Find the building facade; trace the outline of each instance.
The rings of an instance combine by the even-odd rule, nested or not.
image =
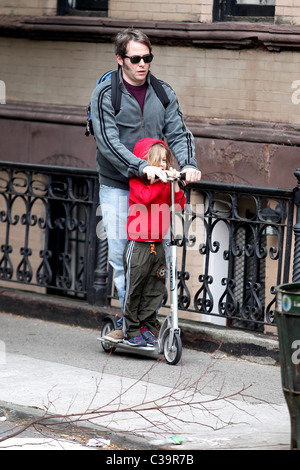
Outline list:
[[[195,0],[183,1],[67,0],[0,0],[0,198],[1,246],[0,273],[1,285],[32,290],[33,285],[42,293],[54,292],[86,299],[92,279],[101,278],[106,292],[107,260],[101,253],[95,258],[104,260],[100,268],[88,262],[89,249],[98,250],[95,238],[96,170],[94,137],[85,137],[86,109],[98,78],[106,71],[116,68],[112,39],[118,31],[131,26],[142,29],[151,39],[155,58],[151,66],[153,73],[171,84],[178,95],[187,124],[195,136],[197,161],[203,175],[203,182],[191,191],[191,200],[196,216],[188,231],[189,246],[179,250],[182,311],[193,304],[197,319],[221,313],[221,324],[227,323],[223,313],[228,310],[229,316],[262,322],[273,316],[274,286],[291,278],[293,208],[291,191],[296,183],[294,172],[299,167],[300,91],[300,8],[294,0]],[[46,164],[43,175],[23,164]],[[6,162],[14,162],[13,171]],[[64,175],[59,167],[66,167]]]
[[[121,29],[131,26],[143,29],[149,36],[153,44],[155,58],[152,65],[153,73],[170,83],[178,95],[186,120],[196,139],[197,157],[204,180],[284,188],[291,188],[294,184],[293,172],[299,166],[300,86],[300,8],[294,0],[229,0],[147,1],[103,0],[99,1],[53,0],[0,0],[0,82],[2,86],[0,105],[1,134],[0,145],[1,160],[95,168],[95,144],[93,138],[84,136],[87,105],[96,82],[101,74],[116,67],[112,43],[114,35]]]

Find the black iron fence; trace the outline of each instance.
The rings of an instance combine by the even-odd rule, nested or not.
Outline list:
[[[96,239],[96,215],[98,192],[98,179],[94,171],[10,163],[0,162],[0,281],[11,285],[30,286],[42,292],[84,298],[88,298],[94,280]]]
[[[202,203],[193,203],[183,214],[183,228],[182,259],[179,271],[179,283],[180,291],[179,302],[182,309],[189,310],[223,319],[222,324],[264,330],[264,324],[274,325],[275,292],[273,287],[284,282],[288,282],[291,277],[292,237],[293,229],[294,207],[293,191],[203,182],[194,186],[197,197],[202,199]],[[200,271],[197,275],[194,268],[192,278],[197,280],[192,296],[189,285],[192,289],[191,274],[191,259]],[[196,229],[192,227],[196,222]]]
[[[198,314],[197,318],[239,327],[263,330],[267,324],[274,325],[275,285],[300,280],[300,169],[295,174],[298,180],[295,190],[284,190],[206,182],[192,185],[187,192],[187,202],[184,212],[177,217],[179,306],[180,310]],[[107,261],[108,249],[101,222],[98,199],[98,173],[93,170],[0,162],[0,286],[24,288],[44,293],[76,298],[84,300],[91,304],[108,304],[113,296],[112,276]]]

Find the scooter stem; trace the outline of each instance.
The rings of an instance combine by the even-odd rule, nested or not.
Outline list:
[[[175,235],[175,178],[170,178],[171,192],[171,213],[170,248],[169,254],[170,284],[170,297],[171,317],[171,321],[172,327],[170,332],[172,337],[170,340],[173,339],[174,332],[178,332],[178,299],[177,276],[177,249]]]

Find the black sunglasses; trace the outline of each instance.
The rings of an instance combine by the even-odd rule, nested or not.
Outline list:
[[[129,58],[131,63],[133,64],[137,64],[142,60],[146,63],[151,63],[154,57],[152,53],[150,53],[150,54],[142,56],[132,56],[130,57],[125,55],[124,58]]]

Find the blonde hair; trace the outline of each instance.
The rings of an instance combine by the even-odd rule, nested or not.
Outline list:
[[[155,143],[155,144],[151,146],[147,154],[147,162],[151,165],[156,166],[160,166],[161,160],[162,150],[165,150],[166,154],[166,169],[170,169],[172,167],[173,163],[173,157],[171,152],[170,149],[165,146],[161,143]]]

